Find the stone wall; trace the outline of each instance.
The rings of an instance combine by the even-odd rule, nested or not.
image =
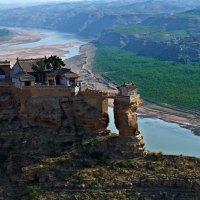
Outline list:
[[[32,87],[24,87],[20,90],[24,91],[24,93],[30,93],[32,97],[36,97],[53,96],[61,97],[66,96],[74,96],[75,90],[72,90],[74,89],[69,87],[63,86],[34,86]]]
[[[105,131],[108,125],[108,117],[107,113],[108,103],[107,99],[103,98],[100,92],[96,92],[88,90],[86,91],[81,91],[77,93],[72,88],[68,87],[50,86],[32,87],[16,88],[11,85],[6,85],[1,87],[0,86],[0,91],[2,94],[7,93],[12,96],[13,105],[13,109],[17,112],[24,127],[34,127],[32,126],[46,127],[50,125],[53,125],[59,128],[62,128],[66,126],[71,126],[71,130],[76,130],[74,134],[85,134],[89,133],[89,135],[94,134],[98,134],[98,132]],[[70,118],[69,122],[66,120]]]
[[[91,107],[95,107],[101,112],[107,112],[108,110],[108,100],[102,96],[102,92],[98,92],[100,91],[86,89],[86,90],[81,93],[81,94],[83,97],[84,101],[88,103]]]
[[[15,111],[21,128],[24,129],[35,127],[46,128],[52,127],[57,129],[68,136],[70,134],[69,140],[77,136],[90,136],[95,137],[98,135],[108,135],[109,133],[107,129],[109,121],[108,112],[108,99],[104,97],[101,92],[87,89],[81,89],[76,95],[70,87],[57,87],[53,86],[45,87],[25,87],[21,89],[10,86],[5,86],[0,89],[1,93],[9,93],[8,95],[12,96],[13,110],[10,114],[10,118]],[[113,152],[118,151],[123,157],[132,157],[142,155],[144,149],[143,146],[143,139],[138,129],[137,118],[136,112],[138,105],[133,98],[126,96],[117,96],[115,99],[114,104],[115,124],[119,131],[119,136],[115,137],[109,137],[109,139],[104,142],[104,148],[102,148],[108,155],[111,150]]]

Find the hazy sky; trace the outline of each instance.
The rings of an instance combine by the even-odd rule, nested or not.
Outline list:
[[[8,4],[9,2],[9,4],[24,3],[36,3],[51,2],[64,2],[75,1],[79,1],[77,0],[0,0],[0,4]]]

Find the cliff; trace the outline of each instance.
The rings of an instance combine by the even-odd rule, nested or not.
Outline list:
[[[0,197],[3,199],[16,199],[21,196],[24,191],[23,187],[25,187],[22,176],[22,168],[33,164],[44,158],[55,157],[64,153],[66,149],[81,141],[83,137],[90,136],[94,138],[102,131],[106,130],[109,120],[106,111],[102,110],[104,102],[99,95],[91,101],[89,95],[81,93],[79,96],[64,96],[57,96],[55,91],[51,91],[56,95],[49,96],[45,96],[45,91],[42,92],[44,96],[33,96],[37,91],[21,91],[12,87],[1,87],[0,100],[0,125],[1,129],[0,136],[0,155],[1,161],[0,168],[1,172],[0,178],[1,182],[0,187]]]
[[[198,168],[200,163],[199,159],[171,156],[165,156],[153,154],[143,154],[143,141],[137,126],[137,118],[136,111],[138,105],[136,101],[128,100],[122,96],[118,96],[115,101],[115,117],[116,125],[119,130],[119,136],[110,134],[107,130],[108,121],[107,108],[107,101],[100,92],[84,89],[76,96],[73,92],[69,96],[69,91],[65,89],[64,92],[60,89],[54,90],[28,89],[25,91],[11,87],[1,87],[0,104],[0,157],[1,161],[0,166],[0,195],[1,199],[11,200],[18,199],[24,200],[39,199],[112,199],[130,199],[133,197],[137,199],[144,199],[147,197],[154,199],[172,198],[179,197],[182,199],[192,199],[199,196],[199,179]]]

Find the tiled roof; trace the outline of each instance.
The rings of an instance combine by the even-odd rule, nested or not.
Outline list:
[[[17,59],[17,63],[19,64],[23,71],[28,72],[34,72],[34,70],[32,68],[33,64],[34,64],[39,61],[43,60],[43,58],[40,58],[36,59]]]
[[[72,79],[70,78],[77,79],[79,78],[79,75],[75,73],[70,71],[70,72],[65,73],[64,76],[68,79]]]
[[[60,75],[60,76],[65,74],[71,71],[71,69],[67,68],[61,68],[59,69],[54,72],[56,75]]]
[[[67,68],[63,68],[59,69],[54,72],[56,75],[63,76],[69,79],[71,78],[75,78],[75,79],[79,78],[79,75],[71,71],[71,69]]]
[[[10,65],[10,61],[4,60],[6,61],[0,61],[0,65]]]
[[[116,88],[119,88],[117,89],[124,87],[128,89],[137,89],[136,85],[133,83],[124,83],[124,84]]]

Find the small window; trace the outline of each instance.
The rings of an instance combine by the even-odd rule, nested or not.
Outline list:
[[[69,82],[70,86],[75,86],[75,80],[70,80]]]
[[[25,86],[31,86],[31,82],[29,81],[25,81]]]
[[[48,83],[49,81],[49,85],[55,85],[55,84],[54,80],[49,80]]]

